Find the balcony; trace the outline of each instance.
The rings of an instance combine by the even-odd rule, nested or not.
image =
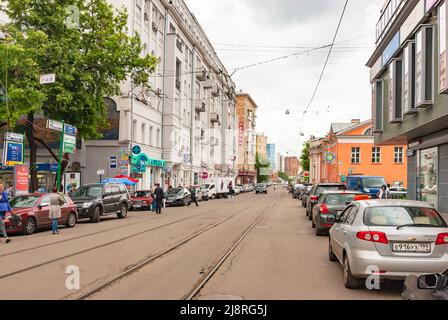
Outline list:
[[[213,81],[211,79],[207,79],[204,83],[203,88],[206,89],[212,89],[213,87]]]
[[[376,29],[376,44],[380,43],[389,30],[393,23],[400,13],[406,4],[406,0],[389,0],[388,4],[384,7],[380,18],[377,24]]]
[[[212,112],[210,116],[211,123],[219,123],[220,121],[219,113],[218,115],[216,112]]]
[[[195,72],[197,80],[202,81],[208,80],[207,79],[207,75],[208,77],[207,71],[202,68],[203,67],[199,67],[195,69]]]
[[[205,112],[206,110],[206,104],[205,100],[196,100],[195,103],[195,111],[198,112]]]

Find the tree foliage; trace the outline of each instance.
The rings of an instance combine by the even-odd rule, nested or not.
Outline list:
[[[270,173],[270,162],[266,159],[262,158],[258,153],[256,156],[256,161],[257,179],[258,183],[261,183],[269,181]]]
[[[310,171],[310,156],[309,151],[310,147],[310,143],[308,140],[306,143],[305,141],[304,147],[302,151],[301,158],[301,163],[304,171]]]

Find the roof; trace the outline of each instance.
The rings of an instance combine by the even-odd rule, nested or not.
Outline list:
[[[424,208],[433,208],[430,204],[418,201],[410,200],[395,200],[389,199],[387,200],[375,199],[373,200],[368,200],[358,201],[358,204],[359,203],[365,207],[376,207],[381,206],[379,207],[396,206],[410,206]]]
[[[353,125],[352,123],[333,123],[332,122],[331,127],[332,132],[336,134],[337,133],[343,131],[347,129]]]

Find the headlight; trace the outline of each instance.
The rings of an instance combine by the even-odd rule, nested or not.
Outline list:
[[[88,202],[83,204],[83,209],[86,209],[92,206],[93,204],[93,202]]]
[[[370,193],[372,191],[370,189],[366,188],[363,190],[367,193]]]

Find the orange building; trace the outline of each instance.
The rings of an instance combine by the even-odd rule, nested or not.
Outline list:
[[[393,186],[399,184],[407,187],[407,145],[392,145],[382,146],[374,144],[374,137],[372,133],[372,124],[370,120],[361,123],[358,119],[346,124],[332,124],[329,134],[324,139],[320,147],[321,155],[321,170],[320,174],[322,182],[346,182],[347,176],[352,175],[379,176],[383,176],[388,184]]]

